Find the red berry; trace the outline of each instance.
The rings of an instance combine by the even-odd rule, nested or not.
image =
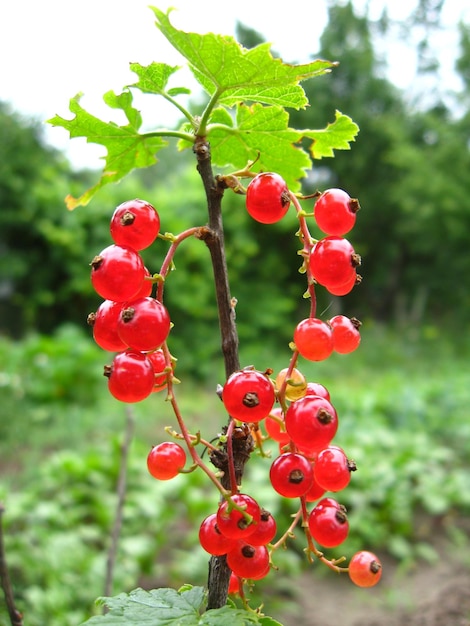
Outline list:
[[[136,294],[133,299],[137,299],[150,296],[152,292],[153,288],[153,284],[151,280],[148,279],[151,277],[149,270],[144,266],[144,280],[142,284],[141,288]]]
[[[128,346],[120,338],[117,331],[117,322],[121,312],[122,304],[109,300],[104,300],[95,313],[91,313],[88,317],[88,322],[93,328],[93,336],[95,341],[102,349],[113,352],[119,352],[125,350]]]
[[[349,318],[343,315],[337,315],[330,319],[329,323],[332,329],[334,350],[339,353],[344,354],[352,352],[358,348],[361,340],[359,329],[361,325],[361,322],[355,318]]]
[[[314,215],[318,226],[321,230],[329,235],[344,235],[352,229],[356,220],[356,214],[360,207],[359,202],[355,199],[351,199],[349,195],[341,189],[332,188],[325,191],[318,199],[315,204]]]
[[[234,548],[236,544],[236,540],[230,539],[221,533],[217,525],[217,514],[214,513],[207,516],[200,525],[199,534],[199,541],[203,549],[210,554],[216,556],[225,554],[229,551]]]
[[[245,422],[257,422],[263,419],[270,413],[275,401],[275,394],[274,385],[266,374],[253,369],[245,369],[233,373],[228,379],[223,389],[222,398],[226,410],[233,419]]]
[[[116,244],[133,248],[138,251],[146,248],[152,244],[158,235],[160,227],[160,220],[158,214],[152,205],[142,200],[135,199],[123,203],[116,208],[111,219],[110,226],[110,231],[112,238]]]
[[[319,452],[314,464],[314,476],[317,483],[326,490],[336,492],[342,490],[349,484],[351,477],[351,471],[355,471],[356,467],[354,463],[348,459],[344,451],[339,446],[329,446]]]
[[[315,478],[315,474],[314,472],[312,484],[307,492],[306,491],[305,498],[306,502],[312,502],[317,500],[325,494],[326,490],[318,484]]]
[[[352,582],[361,587],[372,587],[378,583],[382,574],[382,566],[380,561],[375,554],[368,551],[361,551],[354,554],[350,561],[348,570],[349,576]]]
[[[170,331],[171,323],[169,313],[163,304],[159,301],[151,297],[144,297],[123,305],[120,317],[117,326],[119,335],[124,342],[133,349],[141,351],[150,351],[159,348],[167,338]]]
[[[332,498],[324,498],[311,510],[308,520],[308,526],[313,539],[323,547],[330,548],[340,545],[347,537],[349,530],[349,525],[345,508]]]
[[[230,501],[224,500],[219,507],[217,513],[217,525],[221,533],[230,538],[237,539],[245,539],[255,532],[257,524],[260,520],[261,510],[255,499],[248,495],[239,493],[232,496],[231,499],[235,504],[243,509],[243,513],[240,509],[233,508]]]
[[[177,442],[164,442],[153,447],[149,453],[147,459],[147,466],[150,473],[154,478],[161,480],[168,480],[174,478],[184,466],[186,462],[186,454],[183,448]]]
[[[286,411],[285,418],[286,429],[291,438],[297,446],[313,451],[315,450],[319,451],[328,446],[335,435],[338,427],[338,420],[336,411],[331,403],[325,398],[318,396],[305,396],[290,405]]]
[[[330,401],[330,395],[328,391],[325,386],[319,383],[315,382],[308,382],[307,387],[305,395],[317,395],[325,398]]]
[[[283,444],[290,442],[290,437],[286,431],[285,427],[283,410],[279,407],[274,407],[271,411],[269,415],[265,418],[264,423],[267,433],[273,440]]]
[[[276,534],[277,528],[276,522],[271,513],[264,509],[261,509],[260,519],[254,532],[249,537],[250,544],[254,546],[269,544],[274,538]]]
[[[319,361],[327,359],[333,351],[333,337],[331,327],[325,322],[317,318],[308,318],[301,321],[295,328],[293,337],[295,345],[300,354],[306,359],[313,361]]]
[[[231,595],[239,594],[241,590],[241,581],[239,577],[235,574],[232,572],[230,577],[228,590],[228,594]]]
[[[269,553],[266,546],[253,546],[243,541],[239,541],[234,549],[227,553],[227,564],[234,574],[242,578],[257,580],[266,576],[269,572]]]
[[[153,368],[148,358],[140,352],[132,350],[128,350],[115,355],[111,366],[105,366],[104,375],[108,377],[108,388],[111,394],[117,399],[123,402],[130,403],[138,402],[149,396],[153,389],[155,376]]]
[[[132,299],[142,287],[145,276],[145,268],[142,259],[137,251],[131,248],[117,245],[110,245],[95,256],[91,263],[91,282],[96,292],[104,299],[121,302]]]
[[[340,296],[344,296],[351,292],[354,286],[358,284],[362,281],[362,278],[355,270],[351,275],[348,281],[342,285],[338,286],[334,286],[328,285],[327,290],[333,295]]]
[[[352,245],[347,239],[337,236],[328,236],[317,242],[310,255],[309,261],[310,269],[315,279],[319,283],[327,288],[337,288],[352,280],[352,276],[356,274],[356,268],[360,263],[360,257],[356,254]]]
[[[158,349],[146,355],[152,364],[154,370],[155,376],[155,383],[153,391],[155,392],[159,392],[163,390],[167,387],[167,374],[165,371],[166,365],[166,361],[164,353],[162,349]]]
[[[313,476],[312,465],[305,456],[297,453],[285,453],[276,458],[272,464],[270,470],[270,481],[275,491],[284,497],[291,498],[299,497],[305,494],[312,484]]]
[[[290,203],[290,198],[287,185],[281,176],[275,173],[260,173],[251,180],[247,188],[246,199],[246,208],[251,217],[260,222],[266,224],[274,223],[282,219],[288,210]]]

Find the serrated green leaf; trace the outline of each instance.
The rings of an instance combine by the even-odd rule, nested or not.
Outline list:
[[[67,207],[71,210],[80,205],[86,205],[97,191],[107,184],[117,182],[135,168],[151,166],[157,161],[155,154],[168,143],[160,137],[142,135],[138,132],[141,122],[140,113],[132,107],[132,94],[126,90],[121,96],[109,91],[104,97],[105,101],[110,107],[122,109],[129,123],[121,127],[113,122],[104,122],[86,111],[80,104],[80,94],[70,100],[70,111],[76,115],[70,120],[57,116],[47,121],[55,126],[60,126],[68,130],[71,138],[78,137],[85,137],[88,142],[99,144],[106,148],[105,166],[99,182],[78,198],[67,196],[66,201]]]
[[[285,63],[281,60],[273,58],[270,49],[270,44],[261,44],[249,50],[240,45],[233,37],[218,35],[211,33],[203,34],[183,32],[173,27],[169,19],[170,10],[166,13],[154,7],[150,7],[154,12],[157,19],[156,25],[172,45],[177,50],[186,58],[195,77],[205,90],[212,96],[217,95],[218,102],[231,107],[242,101],[251,101],[299,109],[305,107],[308,103],[305,93],[299,82],[326,73],[336,64],[323,60],[316,60],[306,64],[294,65]]]
[[[272,618],[267,616],[264,616],[259,619],[259,622],[260,626],[282,626],[282,624],[276,620]]]
[[[130,63],[130,69],[140,77],[138,81],[129,86],[140,89],[144,93],[158,94],[161,95],[165,93],[166,87],[170,76],[181,68],[178,66],[170,66],[164,63],[154,62],[147,66],[143,66],[138,63]],[[176,88],[172,91],[182,90],[181,93],[187,93],[190,91],[185,88]]]
[[[105,615],[95,616],[84,622],[81,626],[212,626],[248,626],[252,625],[275,626],[279,624],[270,618],[261,617],[254,612],[228,605],[218,609],[211,609],[201,614],[205,597],[205,593],[203,587],[194,587],[184,586],[179,591],[169,588],[164,588],[148,591],[139,588],[132,591],[128,594],[123,593],[111,598],[101,598],[100,602],[108,606],[108,611]]]
[[[318,159],[325,157],[334,157],[334,149],[346,150],[350,149],[350,143],[354,141],[359,131],[358,125],[354,123],[350,117],[336,110],[335,117],[335,121],[322,130],[304,130],[303,135],[308,138],[313,140],[310,149],[313,158]]]
[[[214,164],[221,166],[231,165],[236,169],[241,169],[250,161],[256,160],[256,168],[262,171],[275,171],[282,175],[291,190],[296,191],[300,185],[299,179],[305,176],[306,171],[311,165],[310,157],[306,152],[296,145],[302,137],[302,133],[288,127],[289,115],[282,107],[268,107],[257,104],[250,106],[239,104],[236,110],[236,125],[232,128],[226,128],[220,125],[210,126],[208,136],[211,146],[211,153]]]

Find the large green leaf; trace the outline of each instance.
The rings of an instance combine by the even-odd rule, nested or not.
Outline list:
[[[164,588],[148,591],[139,588],[132,591],[128,594],[123,593],[111,598],[101,598],[100,601],[107,606],[108,612],[104,615],[92,617],[81,626],[204,626],[282,626],[277,622],[268,617],[259,615],[251,611],[237,608],[230,603],[219,609],[212,609],[202,613],[205,597],[203,588],[188,586],[179,591],[169,588]]]
[[[56,116],[48,121],[53,125],[62,127],[69,131],[71,138],[78,137],[85,137],[90,142],[103,145],[107,151],[103,172],[99,182],[78,198],[67,196],[66,201],[68,209],[72,209],[79,205],[86,205],[97,191],[106,184],[118,182],[133,169],[153,165],[157,160],[154,154],[167,145],[167,141],[158,136],[145,135],[138,132],[142,122],[140,114],[132,105],[132,95],[128,90],[117,96],[111,91],[104,95],[105,102],[112,108],[121,109],[124,113],[129,123],[121,127],[113,122],[105,122],[94,116],[82,108],[79,102],[80,94],[70,100],[70,111],[76,115],[70,120]]]
[[[177,50],[186,58],[197,80],[211,96],[217,95],[218,102],[231,107],[241,101],[251,101],[299,109],[305,107],[308,103],[305,93],[299,82],[323,74],[331,69],[336,64],[323,60],[316,60],[306,64],[294,65],[284,63],[282,60],[273,58],[269,44],[262,44],[250,50],[243,48],[234,38],[210,33],[204,35],[180,31],[173,27],[169,19],[170,10],[166,14],[156,7],[151,7],[157,19],[156,25],[172,45]]]

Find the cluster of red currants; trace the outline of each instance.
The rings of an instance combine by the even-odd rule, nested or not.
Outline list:
[[[108,378],[109,391],[118,400],[131,403],[143,400],[153,392],[166,388],[167,375],[166,371],[167,361],[161,347],[169,335],[171,324],[169,313],[163,303],[152,296],[153,280],[139,252],[151,245],[159,235],[160,219],[154,207],[145,201],[135,199],[121,204],[113,213],[110,224],[110,231],[113,243],[100,252],[91,262],[91,281],[95,291],[104,299],[97,310],[88,316],[88,322],[93,328],[93,335],[97,344],[105,350],[117,353],[110,366],[105,367],[105,374]]]

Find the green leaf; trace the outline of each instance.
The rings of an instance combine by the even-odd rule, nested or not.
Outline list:
[[[316,60],[306,64],[296,65],[287,64],[279,59],[274,59],[270,51],[270,44],[262,44],[249,50],[241,46],[233,37],[218,35],[211,33],[205,34],[189,33],[175,29],[169,19],[170,10],[166,13],[154,7],[150,7],[156,15],[157,20],[156,25],[172,45],[177,50],[186,58],[196,79],[211,96],[217,95],[217,101],[231,107],[242,101],[251,101],[299,109],[305,107],[308,103],[305,93],[299,82],[328,72],[336,64],[323,60]]]
[[[47,121],[55,126],[60,126],[68,130],[71,138],[78,137],[86,137],[87,142],[103,145],[106,149],[105,165],[100,181],[77,199],[69,195],[66,199],[67,207],[71,210],[80,205],[86,205],[97,191],[107,184],[117,182],[135,168],[146,167],[156,163],[155,153],[167,145],[167,142],[158,136],[141,135],[138,131],[142,122],[140,114],[132,105],[132,95],[129,91],[125,91],[121,94],[117,95],[110,91],[104,97],[105,102],[112,108],[121,109],[130,123],[121,127],[113,122],[105,122],[97,118],[82,108],[80,104],[80,94],[70,100],[70,111],[76,115],[71,121],[58,116]]]
[[[271,626],[282,626],[270,618],[234,606],[229,604],[219,609],[212,609],[202,613],[205,597],[205,593],[203,587],[191,587],[187,585],[177,591],[170,588],[164,588],[148,591],[138,588],[127,594],[123,593],[111,598],[101,598],[99,602],[106,605],[109,610],[105,615],[95,616],[83,623],[82,626],[179,626],[248,626],[252,625]]]
[[[325,157],[334,157],[334,150],[339,149],[346,150],[350,149],[350,142],[355,141],[355,138],[359,131],[358,125],[348,116],[336,110],[335,117],[335,121],[322,130],[303,130],[304,137],[309,138],[313,140],[310,150],[313,158],[318,159]]]
[[[166,93],[165,90],[170,76],[179,69],[179,66],[170,66],[164,63],[158,63],[154,62],[147,66],[143,66],[138,63],[130,63],[130,69],[139,76],[139,81],[129,86],[140,89],[144,93],[157,94],[162,95]],[[174,88],[172,96],[181,93],[189,93],[188,88]]]
[[[221,111],[215,111],[211,121],[222,119],[227,122],[227,126],[211,124],[208,128],[208,135],[211,146],[212,157],[214,164],[221,166],[232,165],[237,169],[241,169],[250,161],[257,160],[256,167],[265,171],[276,171],[283,176],[291,190],[295,191],[299,186],[298,180],[305,176],[306,170],[310,168],[311,162],[308,154],[296,145],[302,137],[302,133],[288,127],[289,115],[282,107],[268,107],[257,104],[250,106],[239,104],[236,110],[236,123],[230,128],[225,114]]]

